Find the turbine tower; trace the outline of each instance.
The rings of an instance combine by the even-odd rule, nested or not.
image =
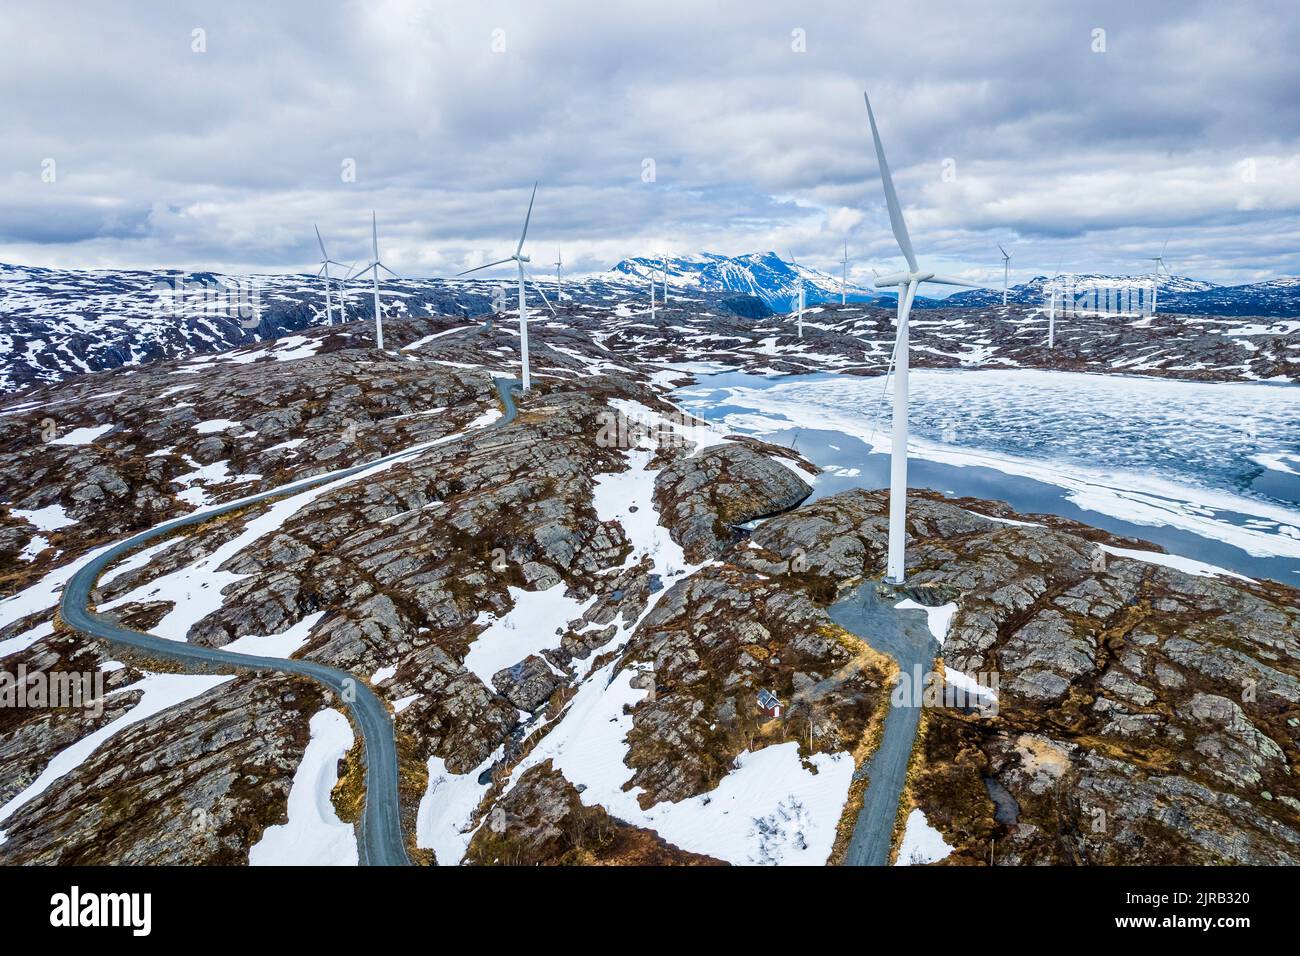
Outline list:
[[[841,305],[846,304],[847,268],[849,261],[847,254],[847,242],[845,239],[842,263],[841,303]]]
[[[895,375],[892,432],[887,579],[896,584],[903,583],[905,563],[908,421],[909,314],[917,289],[924,282],[977,288],[975,283],[940,276],[919,267],[898,200],[869,99],[864,93],[884,194],[893,233],[908,266],[908,271],[876,278],[877,288],[898,287],[898,320],[895,348]]]
[[[554,310],[541,287],[526,266],[530,258],[521,252],[525,241],[538,184],[535,182],[522,230],[515,252],[512,256],[462,272],[458,277],[513,261],[517,265],[518,276],[519,328],[521,356],[521,383],[523,392],[529,391],[531,386],[529,358],[527,307],[525,289],[525,278],[533,281],[551,313],[556,314]]]
[[[379,273],[381,269],[395,278],[400,278],[380,260],[377,239],[377,221],[374,211],[372,211],[372,246],[374,259],[354,275],[350,274],[345,281],[349,281],[357,276],[370,272],[373,280],[373,294],[376,334],[376,347],[382,351],[384,346],[379,284]]]
[[[798,272],[797,263],[792,253],[789,249],[787,251],[792,264],[796,267],[796,275],[799,285],[797,303],[797,322],[798,336],[801,340],[803,336],[802,322],[805,306],[805,288],[802,275]]]
[[[1169,241],[1167,238],[1162,246],[1160,255],[1153,257],[1148,257],[1147,261],[1152,261],[1155,263],[1153,284],[1152,289],[1151,312],[1155,315],[1158,296],[1158,281],[1162,267],[1167,275],[1171,275],[1169,270],[1164,261],[1164,255]]]
[[[321,253],[321,268],[317,275],[323,277],[325,286],[325,298],[328,324],[333,324],[331,296],[332,279],[329,273],[329,265],[333,264],[342,267],[342,263],[330,258],[325,249],[318,227],[314,226]],[[341,322],[346,323],[346,316],[340,287],[339,304]]]
[[[561,252],[557,247],[557,258],[554,264],[556,267],[556,280],[557,302],[561,302],[562,296],[561,271],[562,273],[562,256]]]
[[[999,244],[998,247],[1002,255],[1004,262],[1004,286],[1002,298],[1002,305],[1007,306],[1008,290],[1009,268],[1010,255]]]
[[[1050,287],[1049,310],[1048,337],[1048,349],[1054,349],[1054,330],[1056,311],[1056,300],[1058,292],[1057,284],[1060,274],[1061,262],[1058,262],[1058,267],[1053,277]]]
[[[666,268],[666,254],[661,253],[660,260],[661,276],[663,280],[663,302],[666,308],[669,300],[668,283],[668,278]]]

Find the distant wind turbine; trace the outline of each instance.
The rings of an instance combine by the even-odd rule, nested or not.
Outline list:
[[[666,267],[666,254],[661,254],[660,258],[661,276],[663,280],[663,302],[666,308],[669,300],[668,277]]]
[[[919,267],[896,193],[869,99],[864,93],[885,199],[894,236],[909,267],[908,271],[876,278],[876,287],[898,287],[898,322],[895,349],[895,383],[892,430],[887,578],[895,584],[903,583],[905,564],[908,422],[909,314],[918,287],[922,282],[969,287],[977,285],[958,279],[939,276]]]
[[[531,262],[530,258],[521,252],[525,241],[537,190],[537,183],[535,182],[516,252],[510,257],[467,270],[457,275],[461,276],[513,261],[517,265],[518,275],[519,327],[521,356],[521,377],[522,391],[526,392],[530,390],[530,376],[527,308],[525,286],[526,277],[533,281],[547,306],[554,316],[555,312],[540,285],[526,267],[526,263]]]
[[[1058,292],[1057,284],[1060,274],[1061,261],[1058,261],[1058,266],[1052,280],[1050,288],[1049,311],[1048,342],[1049,349],[1054,349],[1054,329],[1056,310],[1056,300]]]
[[[1004,286],[1002,300],[1002,305],[1006,307],[1008,296],[1009,262],[1011,257],[999,243],[998,247],[1002,255],[1004,262]]]
[[[798,288],[797,309],[797,322],[798,336],[801,340],[803,336],[802,324],[805,305],[805,288],[803,278],[799,272],[797,263],[791,251],[787,250],[791,262],[795,267],[796,277],[799,284]]]
[[[842,262],[841,305],[846,304],[847,268],[849,261],[847,254],[847,241],[845,241]]]
[[[382,351],[384,347],[382,317],[379,286],[379,273],[381,269],[395,278],[400,278],[380,260],[377,239],[377,219],[372,210],[372,238],[373,260],[354,275],[349,274],[345,282],[364,274],[370,271],[373,282],[373,294],[376,334],[376,347]]]
[[[562,296],[561,271],[562,273],[562,256],[561,252],[557,247],[557,258],[554,264],[556,267],[556,281],[557,303],[561,302]]]
[[[328,267],[332,264],[343,268],[343,263],[334,260],[328,256],[318,227],[314,225],[321,253],[321,268],[317,274],[324,278],[327,319],[328,324],[333,324],[331,296],[332,282]],[[339,303],[341,322],[347,323],[342,294],[340,290]]]
[[[1172,275],[1164,261],[1164,255],[1169,241],[1167,238],[1162,246],[1160,255],[1153,257],[1148,257],[1147,261],[1151,261],[1155,263],[1154,274],[1155,278],[1152,288],[1152,297],[1151,308],[1152,314],[1155,314],[1158,296],[1158,280],[1160,275],[1161,269],[1164,269],[1166,275]]]

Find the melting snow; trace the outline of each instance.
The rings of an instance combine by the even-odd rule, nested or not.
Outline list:
[[[325,709],[314,715],[310,722],[311,737],[294,777],[287,804],[288,823],[268,827],[259,842],[250,847],[249,864],[255,866],[356,866],[359,860],[355,828],[339,819],[329,797],[337,779],[338,761],[353,747],[354,735],[347,718],[337,709]]]

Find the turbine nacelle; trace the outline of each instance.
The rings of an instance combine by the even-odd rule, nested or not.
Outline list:
[[[895,273],[876,277],[873,284],[878,288],[903,286],[913,283],[919,284],[924,282],[973,288],[981,288],[979,284],[956,278],[939,275],[932,272],[916,270],[916,271]]]

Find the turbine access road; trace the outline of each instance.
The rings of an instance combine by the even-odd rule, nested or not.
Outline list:
[[[204,672],[249,671],[256,673],[278,672],[309,677],[329,688],[346,704],[362,736],[365,765],[365,803],[358,833],[359,860],[363,866],[410,866],[401,829],[395,732],[386,705],[370,690],[366,681],[345,671],[306,660],[270,658],[202,647],[132,630],[88,608],[90,593],[108,565],[148,542],[254,504],[352,476],[389,462],[416,456],[430,445],[419,445],[356,466],[291,483],[283,487],[243,498],[204,512],[169,521],[118,543],[80,568],[64,588],[58,611],[64,623],[80,632],[157,657],[181,662]],[[505,409],[504,416],[487,427],[502,427],[514,422],[517,412],[511,391],[520,384],[514,380],[494,379],[496,389]]]
[[[887,866],[900,802],[921,713],[920,690],[913,685],[910,706],[894,705],[892,694],[880,745],[860,773],[865,773],[869,782],[844,859],[844,866]],[[922,676],[930,671],[939,645],[930,632],[926,612],[913,609],[899,610],[878,598],[875,582],[867,582],[828,609],[832,621],[866,641],[874,649],[895,658],[903,679],[911,681],[918,669]]]

